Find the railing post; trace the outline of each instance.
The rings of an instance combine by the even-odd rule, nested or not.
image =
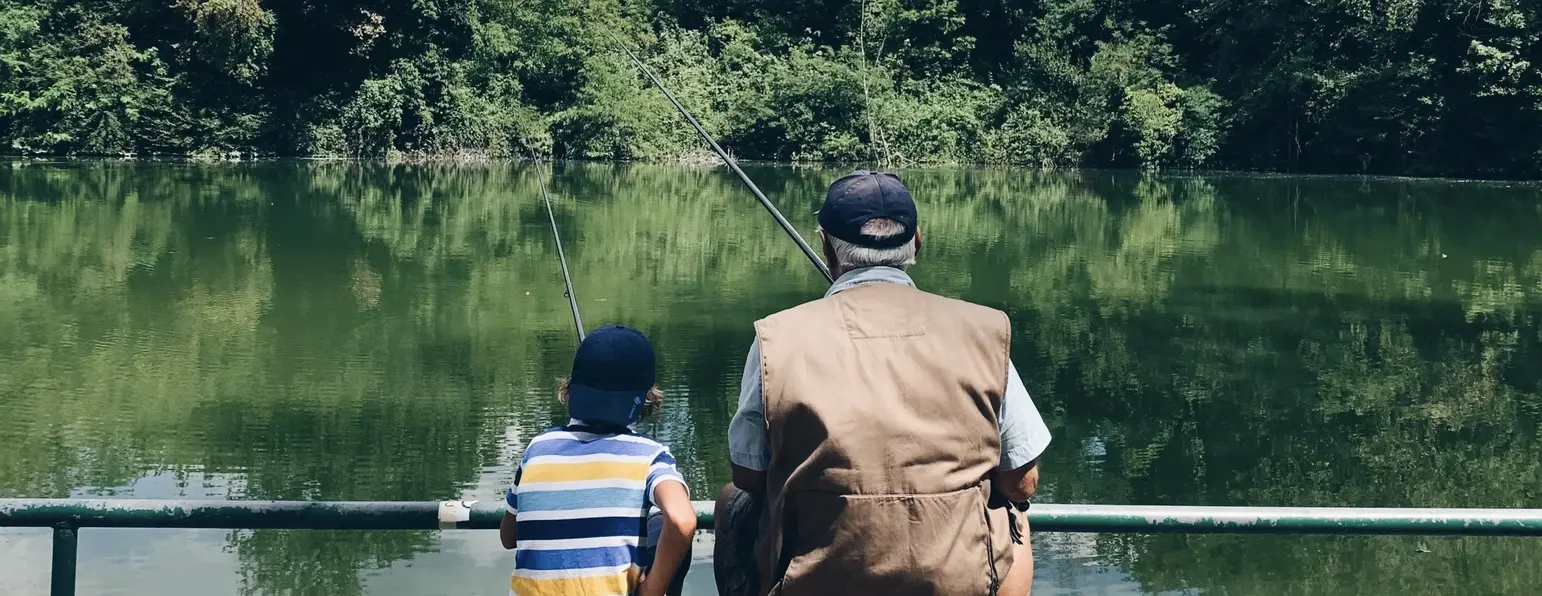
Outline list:
[[[54,526],[52,551],[51,596],[74,596],[76,592],[77,555],[78,549],[77,528],[67,523],[62,523]]]

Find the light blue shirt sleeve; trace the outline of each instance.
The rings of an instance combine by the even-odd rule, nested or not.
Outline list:
[[[659,484],[669,481],[679,482],[683,487],[687,484],[677,468],[675,458],[665,449],[658,454],[650,465],[650,472],[645,482],[645,500],[648,507],[657,507],[657,500],[655,494]]]
[[[1001,453],[1000,470],[1013,470],[1028,464],[1040,456],[1050,443],[1051,435],[1014,365],[1009,365],[1006,390],[998,416],[998,424],[1001,441]],[[757,471],[764,471],[769,467],[770,452],[765,433],[765,421],[763,409],[760,347],[757,339],[750,347],[741,381],[738,409],[729,426],[729,442],[730,460],[735,466]]]
[[[998,416],[998,423],[1001,440],[1001,455],[1000,470],[1014,470],[1030,463],[1043,453],[1051,441],[1051,435],[1014,365],[1009,362],[1006,390]]]
[[[769,445],[765,433],[765,420],[763,411],[760,345],[757,338],[750,346],[741,381],[738,409],[729,426],[729,449],[730,460],[735,466],[757,471],[764,471],[769,467],[770,457]]]
[[[522,471],[523,463],[516,471],[514,483],[506,492],[505,503],[506,512],[510,514],[517,514],[518,510],[518,491],[519,485],[522,475]]]

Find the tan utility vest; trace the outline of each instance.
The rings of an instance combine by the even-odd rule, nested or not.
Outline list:
[[[862,596],[987,596],[1012,563],[1007,511],[987,508],[990,474],[1000,462],[998,416],[1009,368],[1009,321],[1003,312],[893,284],[869,284],[781,312],[755,323],[761,350],[764,410],[771,456],[767,477],[767,492],[757,553],[763,593],[797,595],[852,594]]]

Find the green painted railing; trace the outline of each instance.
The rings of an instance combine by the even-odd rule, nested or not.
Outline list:
[[[0,527],[46,527],[54,529],[52,596],[69,596],[75,593],[78,532],[80,528],[160,528],[393,530],[496,529],[503,512],[497,503],[478,503],[464,508],[460,502],[366,502],[196,501],[92,499],[0,499]],[[1027,515],[1033,532],[1307,534],[1450,535],[1493,536],[1542,536],[1542,509],[1422,509],[1135,506],[1039,504]],[[695,502],[699,525],[708,528],[712,522],[712,503]]]

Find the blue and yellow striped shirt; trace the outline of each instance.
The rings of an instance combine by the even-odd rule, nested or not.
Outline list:
[[[634,591],[641,573],[639,549],[649,509],[654,505],[654,490],[662,481],[684,482],[667,448],[655,441],[638,435],[597,433],[576,425],[547,431],[533,439],[524,454],[513,486],[507,494],[506,507],[515,517],[518,541],[510,587],[510,596],[624,596]]]

